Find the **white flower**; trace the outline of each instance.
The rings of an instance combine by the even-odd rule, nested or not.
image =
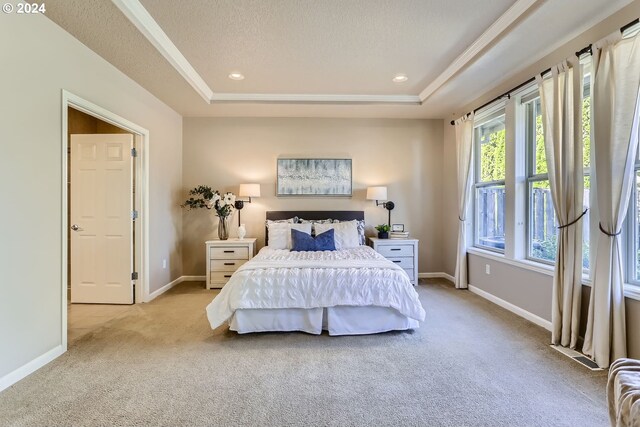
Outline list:
[[[214,205],[214,204],[213,200],[206,200],[205,203],[206,208],[208,209],[212,209]]]
[[[229,192],[227,193],[226,193],[223,200],[225,205],[229,205],[233,206],[235,204],[235,200],[236,198],[234,194],[230,192]]]

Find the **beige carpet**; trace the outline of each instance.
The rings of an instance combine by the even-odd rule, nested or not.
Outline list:
[[[431,281],[418,287],[428,317],[420,330],[368,336],[343,337],[313,336],[300,333],[254,334],[240,337],[224,328],[210,330],[203,310],[215,293],[202,289],[202,283],[184,283],[149,304],[136,306],[130,315],[110,321],[102,328],[75,341],[65,355],[0,394],[0,425],[170,425],[417,425],[444,426],[607,426],[604,387],[607,373],[593,373],[548,347],[548,332],[466,291],[456,290],[447,284]]]

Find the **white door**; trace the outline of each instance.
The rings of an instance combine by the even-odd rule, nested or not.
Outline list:
[[[92,134],[88,135],[71,135],[70,233],[71,261],[71,303],[82,303],[133,304],[132,257],[133,223],[131,213],[133,208],[132,185],[132,163],[133,134]]]

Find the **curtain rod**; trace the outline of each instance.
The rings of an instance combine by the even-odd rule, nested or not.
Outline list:
[[[511,93],[535,81],[535,77],[533,77],[528,80],[520,84],[498,96],[483,104],[477,108],[473,110],[474,113],[495,102],[505,97],[510,98]],[[589,45],[574,53],[577,57],[581,57],[585,53],[592,54],[592,44]],[[640,18],[636,18],[636,19],[621,27],[619,32],[624,33],[628,29],[632,27],[640,22]],[[550,67],[539,74],[543,76],[551,71]],[[456,124],[453,119],[450,123],[452,125]],[[472,113],[467,113],[466,116],[468,116]]]

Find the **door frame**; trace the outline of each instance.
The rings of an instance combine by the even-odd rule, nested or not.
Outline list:
[[[135,269],[138,273],[135,290],[135,303],[147,302],[149,298],[149,223],[148,219],[149,205],[149,134],[148,130],[114,113],[63,89],[62,96],[62,212],[61,234],[62,238],[62,317],[62,346],[67,351],[67,338],[68,258],[68,241],[67,237],[68,221],[68,209],[69,195],[67,189],[68,165],[68,107],[73,108],[128,131],[134,133],[134,140],[137,150],[137,156],[135,162],[135,200],[138,217],[134,223],[135,241]]]

